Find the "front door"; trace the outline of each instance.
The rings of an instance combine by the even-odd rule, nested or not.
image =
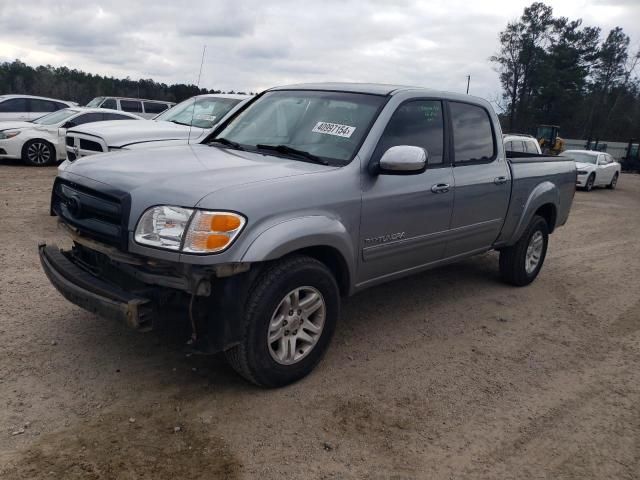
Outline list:
[[[424,99],[405,102],[398,107],[389,121],[372,158],[374,162],[378,161],[384,152],[391,147],[401,145],[419,146],[428,151],[428,163],[426,171],[412,175],[392,175],[382,174],[366,179],[363,186],[363,204],[360,235],[360,259],[357,284],[363,285],[424,266],[439,260],[443,257],[453,204],[453,178],[444,139],[444,120],[443,105],[440,100]]]
[[[450,109],[454,149],[454,161],[453,174],[455,186],[453,215],[451,221],[451,228],[445,256],[449,258],[490,248],[500,234],[509,204],[511,185],[510,170],[495,141],[489,112],[480,106],[458,102],[449,102]]]

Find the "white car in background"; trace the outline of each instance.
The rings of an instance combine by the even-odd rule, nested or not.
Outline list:
[[[521,134],[507,134],[503,135],[504,146],[506,151],[510,151],[530,153],[542,155],[542,152],[539,143],[533,136]]]
[[[65,159],[66,153],[64,140],[67,129],[90,123],[109,121],[139,121],[144,119],[136,115],[120,111],[97,108],[73,107],[56,111],[30,122],[0,122],[0,158],[22,159],[25,163],[35,166],[45,166]]]
[[[33,120],[55,111],[66,108],[79,105],[75,102],[65,101],[51,98],[27,95],[17,95],[12,94],[8,95],[0,95],[0,122],[7,121],[28,121]]]
[[[69,163],[81,157],[111,151],[125,149],[146,148],[197,143],[211,133],[216,125],[234,112],[250,99],[251,95],[227,94],[208,94],[194,97],[184,101],[153,119],[143,122],[107,122],[95,125],[87,125],[69,130],[66,137],[67,161],[62,163],[58,169],[64,170]]]
[[[621,170],[621,164],[614,159],[611,155],[602,152],[586,150],[567,150],[561,153],[561,156],[571,158],[576,162],[577,174],[577,187],[583,188],[587,191],[591,191],[593,187],[600,186],[605,186],[611,189],[615,189]]]

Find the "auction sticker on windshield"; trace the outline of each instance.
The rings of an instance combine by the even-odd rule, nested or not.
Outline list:
[[[318,122],[312,130],[312,132],[337,136],[346,138],[350,138],[357,127],[325,122]]]

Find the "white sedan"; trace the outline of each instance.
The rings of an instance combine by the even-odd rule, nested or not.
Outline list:
[[[137,115],[121,111],[98,108],[73,107],[59,110],[29,122],[0,122],[0,158],[21,159],[29,165],[38,166],[48,165],[66,159],[65,136],[67,129],[88,123],[113,120],[144,120]]]
[[[583,188],[587,191],[591,191],[593,187],[600,186],[604,186],[611,189],[615,188],[621,172],[621,164],[614,159],[611,155],[602,152],[585,150],[568,150],[561,153],[561,156],[572,158],[576,162],[577,174],[577,187]]]

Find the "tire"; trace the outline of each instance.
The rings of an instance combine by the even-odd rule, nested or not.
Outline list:
[[[39,167],[51,165],[55,162],[55,151],[52,145],[44,140],[34,139],[27,142],[22,149],[22,159],[26,164]]]
[[[548,225],[545,219],[540,216],[535,215],[521,237],[515,245],[502,249],[500,253],[499,265],[502,278],[505,282],[515,286],[524,286],[530,284],[537,276],[543,265],[548,245]],[[537,259],[533,267],[533,256],[539,244]]]
[[[340,296],[337,283],[333,275],[324,264],[310,257],[295,255],[270,264],[255,281],[249,292],[244,312],[245,332],[242,342],[225,352],[225,357],[234,370],[250,382],[263,387],[281,387],[297,381],[311,372],[322,358],[332,338],[340,312]],[[290,309],[287,302],[295,297],[295,290],[299,293],[300,307],[307,301],[309,314],[305,316],[301,309],[296,310]],[[269,343],[269,334],[279,339]],[[314,329],[310,329],[307,321],[312,322]],[[300,339],[303,335],[314,340]],[[322,303],[319,307],[311,311],[318,303]],[[295,346],[292,357],[291,345]]]
[[[589,177],[588,176],[587,182],[585,185],[585,191],[590,192],[593,188],[595,180],[595,174],[592,173]]]
[[[606,188],[613,190],[616,188],[618,179],[619,178],[619,174],[620,173],[616,172],[613,177],[610,184],[606,186],[608,187]]]

